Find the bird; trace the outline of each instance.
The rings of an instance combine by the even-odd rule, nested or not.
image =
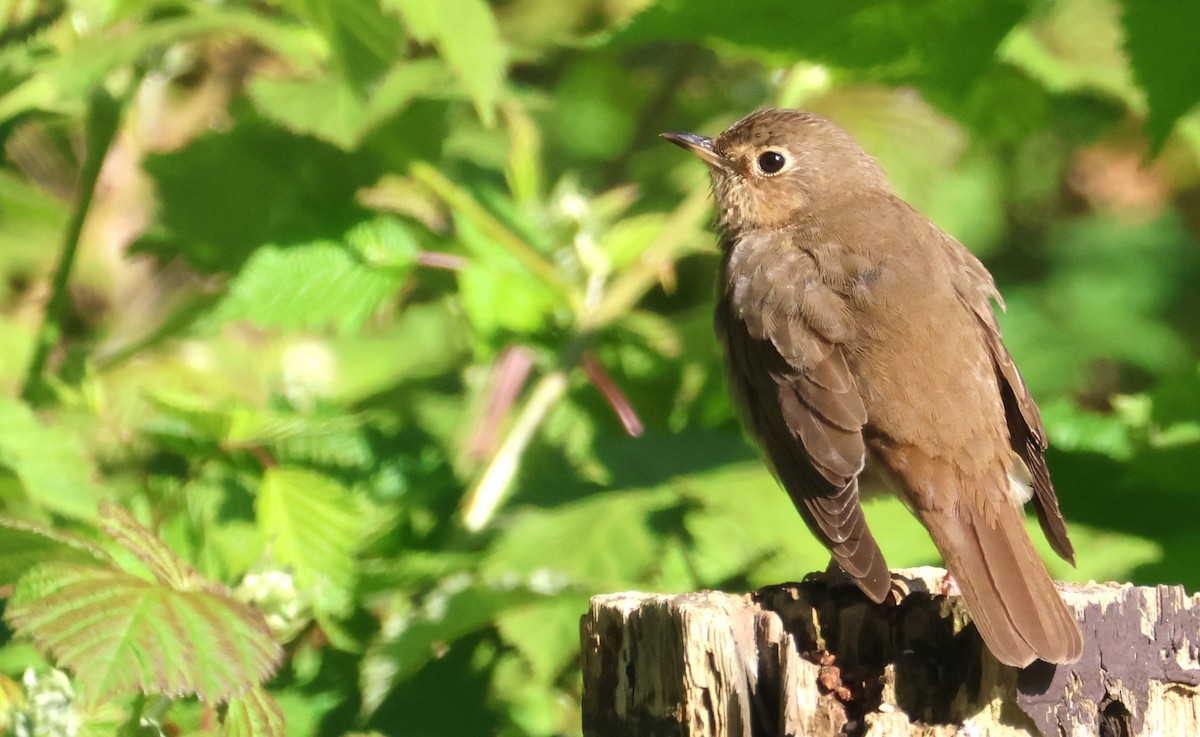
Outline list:
[[[1076,663],[1082,652],[1082,634],[1035,548],[1024,524],[1024,504],[1031,500],[1052,550],[1074,566],[1075,555],[1045,460],[1047,439],[1037,406],[1004,343],[992,304],[1005,308],[990,272],[971,252],[894,192],[881,166],[844,129],[809,111],[771,108],[754,111],[713,138],[681,131],[660,135],[703,159],[711,176],[721,257],[714,322],[731,393],[744,425],[809,528],[828,549],[834,562],[877,604],[886,601],[891,585],[890,571],[860,507],[860,478],[869,460],[929,532],[987,648],[999,662],[1019,668],[1038,660],[1053,664]]]

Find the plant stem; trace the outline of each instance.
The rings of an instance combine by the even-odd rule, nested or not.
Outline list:
[[[471,532],[477,532],[486,526],[503,500],[517,471],[520,459],[546,415],[567,391],[569,367],[562,366],[547,374],[538,381],[503,443],[464,504],[463,515],[464,526]]]
[[[681,247],[685,245],[691,235],[711,212],[708,186],[696,186],[675,209],[659,235],[645,250],[639,258],[637,265],[626,271],[610,285],[600,305],[584,319],[583,331],[593,331],[603,329],[632,309],[658,279],[662,265],[678,258]]]
[[[75,261],[82,231],[93,200],[101,169],[119,127],[123,103],[111,96],[103,86],[97,86],[89,100],[86,122],[86,152],[79,179],[77,201],[69,219],[42,324],[36,337],[33,353],[26,371],[22,396],[29,404],[44,404],[51,396],[43,375],[50,351],[61,339],[69,303],[68,283]],[[137,87],[137,75],[130,92]]]

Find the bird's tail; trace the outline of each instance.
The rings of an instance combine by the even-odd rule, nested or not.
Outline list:
[[[955,577],[971,616],[988,648],[1000,662],[1022,668],[1036,659],[1058,664],[1075,663],[1082,654],[1082,637],[1074,616],[1064,603],[1028,535],[1020,509],[1014,504],[998,501],[986,514],[977,508],[970,496],[960,494],[949,508],[919,511],[922,520],[929,530],[950,571]]]

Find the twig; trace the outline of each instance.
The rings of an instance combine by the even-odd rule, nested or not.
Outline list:
[[[52,282],[52,289],[41,326],[36,337],[33,353],[26,371],[22,397],[32,404],[42,403],[50,397],[43,375],[51,349],[61,339],[70,299],[68,282],[77,254],[80,237],[94,197],[101,169],[119,127],[124,104],[138,87],[140,74],[130,84],[130,88],[121,100],[112,97],[102,85],[94,89],[89,101],[86,122],[86,152],[79,179],[78,199],[69,219],[63,240],[59,261]]]

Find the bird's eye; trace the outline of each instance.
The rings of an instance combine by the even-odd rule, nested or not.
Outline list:
[[[777,173],[783,168],[786,163],[786,159],[784,155],[777,151],[769,150],[759,155],[757,162],[758,167],[763,173],[768,175]]]

